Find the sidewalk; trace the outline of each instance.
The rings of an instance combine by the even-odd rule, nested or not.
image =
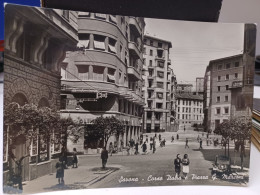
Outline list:
[[[23,188],[23,193],[25,194],[29,194],[45,192],[52,191],[71,190],[78,189],[85,189],[92,184],[103,179],[112,173],[120,169],[120,167],[113,166],[113,168],[109,167],[104,170],[97,166],[95,167],[82,165],[77,168],[73,168],[69,167],[68,169],[65,169],[65,175],[64,177],[65,185],[60,185],[58,184],[58,180],[56,177],[56,173],[51,174],[38,178],[34,180],[25,182]]]

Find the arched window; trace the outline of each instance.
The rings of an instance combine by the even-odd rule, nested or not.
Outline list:
[[[28,103],[28,101],[25,95],[21,93],[18,93],[14,95],[11,102],[16,102],[17,103],[21,106],[22,106]]]

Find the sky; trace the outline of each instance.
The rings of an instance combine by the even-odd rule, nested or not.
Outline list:
[[[243,53],[244,28],[244,24],[240,23],[209,23],[180,21],[156,19],[145,18],[146,25],[145,30],[145,34],[166,40],[171,41],[172,47],[170,50],[170,58],[172,62],[172,68],[176,76],[178,83],[190,83],[195,85],[196,77],[204,77],[205,70],[210,60],[226,57]]]

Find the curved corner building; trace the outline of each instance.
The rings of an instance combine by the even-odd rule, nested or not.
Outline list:
[[[142,79],[141,72],[143,64],[142,50],[143,42],[142,44],[145,23],[143,18],[121,16],[84,12],[79,12],[78,15],[78,49],[75,51],[67,52],[66,58],[63,63],[61,72],[62,80],[61,112],[63,116],[70,116],[74,119],[79,119],[90,125],[92,120],[100,116],[115,116],[125,123],[125,133],[119,137],[119,141],[113,138],[108,142],[120,143],[123,142],[125,146],[131,139],[138,139],[141,129],[142,112],[144,103],[141,96],[142,84]],[[75,144],[71,147],[77,147],[77,151],[90,152],[94,152],[90,148],[95,149],[102,146],[103,143],[94,143],[86,137],[83,137],[77,146]]]

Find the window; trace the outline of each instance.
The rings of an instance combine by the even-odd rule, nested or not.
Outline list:
[[[103,14],[95,13],[95,17],[101,19],[106,19],[106,14]]]
[[[235,73],[235,79],[239,78],[238,77],[238,73]]]
[[[156,108],[161,109],[163,104],[161,103],[156,103]]]
[[[63,10],[62,15],[66,20],[69,20],[69,11],[67,10]]]
[[[224,113],[227,114],[229,113],[229,107],[225,107],[224,109]]]
[[[216,108],[216,114],[220,114],[220,108]]]
[[[164,68],[164,63],[160,61],[158,61],[158,67],[163,68]]]
[[[217,89],[219,93],[221,87],[219,86],[217,86]]]
[[[147,43],[147,39],[143,39],[144,44],[146,44]]]
[[[160,42],[158,42],[158,48],[162,48],[162,43]]]
[[[78,12],[78,16],[81,17],[89,17],[90,16],[90,12]]]
[[[162,99],[163,99],[163,93],[157,93],[157,98]]]
[[[150,50],[150,56],[153,56],[153,50]]]
[[[235,67],[239,67],[240,63],[239,62],[235,62]]]
[[[109,68],[108,67],[107,80],[108,82],[115,83],[115,75],[114,77],[115,73],[115,69]],[[93,78],[94,76],[94,68],[93,70]],[[99,75],[95,76],[97,77]],[[101,79],[102,78],[99,79],[100,81]],[[96,72],[99,70],[95,71]],[[100,72],[101,74],[101,69]],[[94,79],[97,80],[98,80],[98,79]],[[99,73],[95,73],[97,74]]]
[[[226,65],[226,69],[230,69],[230,63],[229,63],[227,64]]]
[[[83,65],[77,65],[78,71],[78,78],[81,80],[88,80],[88,78],[89,66]]]
[[[218,65],[217,68],[219,70],[223,69],[222,68],[222,65]]]
[[[156,120],[160,120],[161,117],[161,113],[159,113],[155,112],[155,116]]]
[[[150,46],[153,46],[153,40],[150,40]]]
[[[157,74],[158,77],[163,78],[164,78],[164,72],[158,71]]]
[[[78,48],[84,48],[88,49],[89,47],[89,34],[80,34],[78,35],[79,37],[79,41],[77,45]]]
[[[149,119],[149,121],[152,117],[152,113],[151,112],[147,112],[147,119]]]
[[[221,81],[221,76],[218,76],[218,81]]]
[[[159,58],[163,58],[163,51],[161,50],[157,50],[157,55]]]
[[[229,85],[226,85],[226,90],[229,90]]]
[[[163,86],[163,82],[157,82],[157,87],[159,88],[163,88],[161,89],[165,88]]]
[[[217,102],[220,102],[220,96],[217,96]]]
[[[112,53],[116,53],[116,40],[115,40],[111,38],[109,38],[108,47],[108,51]]]
[[[149,66],[152,66],[152,60],[149,61]]]
[[[146,47],[143,47],[143,54],[147,55],[146,54]]]
[[[105,50],[105,37],[100,35],[94,35],[94,48],[100,50]]]
[[[117,20],[116,15],[109,15],[109,21],[113,23],[117,24]]]
[[[225,102],[228,102],[228,96],[225,96]]]
[[[229,75],[227,73],[226,78],[226,80],[229,80]]]

